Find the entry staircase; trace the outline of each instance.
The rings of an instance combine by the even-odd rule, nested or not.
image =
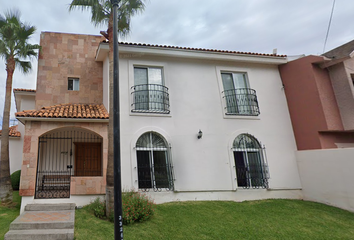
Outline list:
[[[27,204],[24,212],[11,223],[9,232],[5,233],[5,240],[21,239],[32,240],[48,240],[61,239],[74,240],[75,205],[74,203],[65,203],[61,204]]]

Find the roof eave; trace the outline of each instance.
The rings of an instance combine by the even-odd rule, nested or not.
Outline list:
[[[271,56],[260,55],[254,54],[245,54],[222,52],[204,51],[187,49],[165,48],[149,46],[137,46],[133,45],[129,46],[125,45],[119,45],[119,53],[134,53],[140,55],[152,55],[170,57],[175,57],[186,58],[216,60],[226,61],[245,62],[256,63],[269,64],[273,64],[277,65],[287,63],[287,57]],[[124,55],[121,56],[124,57]]]
[[[109,52],[109,44],[104,42],[101,42],[99,45],[97,50],[96,53],[95,61],[99,61],[100,62],[104,61],[107,56]]]
[[[218,51],[206,51],[195,49],[167,48],[160,47],[156,46],[149,46],[129,45],[119,44],[119,51],[120,55],[124,58],[124,53],[133,53],[137,56],[146,55],[170,57],[188,58],[197,59],[219,60],[224,61],[247,62],[254,63],[271,64],[278,65],[283,64],[288,62],[287,57],[283,56],[272,56],[253,54],[246,54]],[[104,61],[109,51],[109,43],[101,42],[97,50],[96,57],[96,61]]]

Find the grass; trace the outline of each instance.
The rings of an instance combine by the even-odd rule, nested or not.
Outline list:
[[[288,239],[335,240],[354,239],[354,213],[318,203],[296,200],[263,200],[261,201],[251,201],[239,203],[235,202],[180,202],[157,205],[154,216],[146,222],[124,226],[124,239],[130,239],[213,239],[275,239]],[[86,207],[76,211],[75,230],[75,239],[113,239],[114,233],[114,227],[112,223],[95,218],[91,212]]]
[[[0,203],[0,240],[4,240],[4,235],[8,232],[10,224],[15,218],[19,215],[20,211],[21,198],[18,191],[14,191],[13,194],[13,203],[9,205],[7,205]]]

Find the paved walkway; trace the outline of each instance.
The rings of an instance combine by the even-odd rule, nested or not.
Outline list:
[[[68,221],[71,219],[72,211],[39,211],[27,212],[25,211],[24,213],[19,216],[16,220],[16,221],[23,222],[55,222]]]
[[[36,240],[65,239],[74,239],[75,208],[75,204],[30,204],[25,207],[25,211],[11,223],[9,232],[5,236],[4,240],[17,239]]]

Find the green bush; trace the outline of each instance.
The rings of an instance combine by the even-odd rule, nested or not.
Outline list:
[[[127,225],[136,222],[140,222],[144,221],[148,219],[153,215],[154,211],[155,205],[152,200],[149,199],[146,195],[130,190],[130,191],[122,193],[122,200],[123,220],[123,224]],[[100,198],[96,198],[88,207],[93,213],[97,217],[102,219],[106,219],[106,206],[105,201],[101,201]],[[114,222],[114,213],[112,212],[108,218],[109,221]]]
[[[21,174],[21,170],[20,170],[13,172],[11,175],[11,182],[13,190],[19,191],[17,190],[19,190],[20,178]]]
[[[101,219],[105,219],[106,217],[106,206],[105,201],[101,201],[100,198],[96,198],[89,206],[89,209],[93,212],[95,216]]]
[[[123,224],[130,224],[136,222],[141,222],[146,220],[150,218],[154,213],[155,204],[154,204],[152,200],[147,197],[146,195],[131,190],[127,192],[124,192],[122,195],[123,221]]]

